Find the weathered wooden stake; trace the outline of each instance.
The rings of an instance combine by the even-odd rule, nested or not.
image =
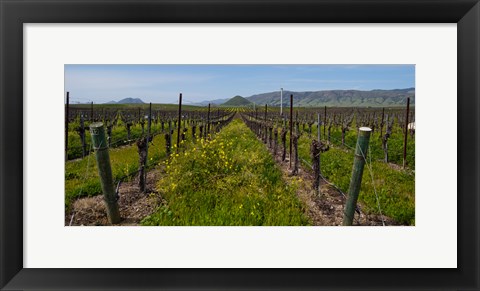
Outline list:
[[[326,123],[327,114],[327,108],[325,105],[324,110],[324,140],[325,138],[326,132],[325,132],[326,130],[327,121]]]
[[[179,150],[181,137],[181,116],[182,110],[181,112],[182,102],[182,93],[180,93],[179,98],[178,116],[178,120],[177,135],[177,147],[176,151],[178,154]]]
[[[290,143],[289,156],[289,167],[291,170],[292,164],[292,140],[293,122],[293,94],[291,94],[290,97],[290,132],[289,134],[290,138],[289,145]]]
[[[268,135],[267,118],[267,104],[265,104],[264,119],[264,143],[268,144]]]
[[[283,88],[281,88],[281,94],[280,98],[281,96],[280,105],[280,114],[282,117],[283,113]]]
[[[370,128],[366,127],[360,127],[356,147],[351,179],[346,203],[344,213],[343,224],[348,226],[352,225],[353,220],[358,198],[359,193],[360,191],[363,172],[366,159],[371,130]]]
[[[95,152],[98,171],[100,178],[101,185],[107,210],[107,215],[110,223],[115,224],[120,222],[121,220],[113,183],[112,173],[108,149],[105,136],[105,131],[103,125],[104,124],[100,122],[90,124],[90,130],[93,148]]]
[[[405,132],[404,141],[403,160],[403,167],[405,170],[406,164],[407,144],[408,131],[409,117],[409,111],[410,97],[408,97],[407,100],[406,118],[405,123]]]
[[[205,133],[206,138],[210,132],[210,114],[211,104],[209,103],[208,107],[207,122],[206,135]]]
[[[68,159],[68,133],[69,115],[69,92],[67,92],[66,100],[65,117],[65,161],[69,160]]]
[[[152,110],[152,104],[150,101],[149,108],[148,123],[147,127],[147,131],[146,150],[145,159],[143,164],[144,174],[144,183],[146,183],[147,172],[146,170],[148,158],[148,144],[150,141],[151,122]],[[144,185],[143,189],[143,192],[146,193],[146,187]]]

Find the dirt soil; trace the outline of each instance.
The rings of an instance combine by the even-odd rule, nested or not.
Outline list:
[[[122,182],[119,189],[119,195],[120,197],[118,201],[120,213],[122,220],[118,225],[138,225],[143,218],[153,213],[161,203],[161,198],[155,189],[156,183],[159,179],[161,169],[153,169],[147,173],[147,181],[146,185],[147,189],[146,195],[138,189],[138,179],[133,179],[127,182]],[[103,195],[98,195],[93,197],[80,198],[73,202],[70,212],[65,214],[65,226],[93,226],[112,225],[108,222],[105,205],[103,199]]]

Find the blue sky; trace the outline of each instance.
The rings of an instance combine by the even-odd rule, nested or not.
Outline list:
[[[65,65],[65,91],[69,91],[72,102],[84,102],[105,103],[112,100],[116,101],[129,97],[142,99],[145,103],[177,103],[179,93],[183,93],[183,99],[185,104],[208,100],[228,98],[238,95],[246,97],[256,94],[277,91],[281,88],[290,91],[312,91],[342,89],[371,90],[376,89],[398,89],[415,87],[415,65],[409,65]]]

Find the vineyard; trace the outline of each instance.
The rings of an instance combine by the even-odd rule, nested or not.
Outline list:
[[[130,105],[67,105],[65,123],[65,225],[211,225],[344,225],[348,203],[353,203],[353,225],[415,225],[415,108],[398,107],[388,108],[337,108],[329,107],[307,108],[296,107],[284,108],[264,106],[258,107],[209,107],[181,106],[181,96],[179,105],[152,104]],[[358,159],[361,164],[358,201],[349,202],[352,185],[352,171]],[[368,143],[359,156],[359,139],[362,127],[368,127]]]

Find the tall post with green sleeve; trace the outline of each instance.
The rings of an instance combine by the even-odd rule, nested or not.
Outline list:
[[[352,173],[347,200],[345,205],[343,221],[343,225],[349,226],[352,225],[357,202],[361,186],[362,177],[367,154],[368,147],[371,131],[371,129],[367,127],[360,127],[357,141]]]
[[[103,123],[99,122],[95,122],[90,125],[90,130],[92,141],[92,145],[95,152],[96,160],[102,189],[107,210],[108,220],[113,224],[119,223],[121,219],[114,188],[111,168],[108,147],[106,141]]]

